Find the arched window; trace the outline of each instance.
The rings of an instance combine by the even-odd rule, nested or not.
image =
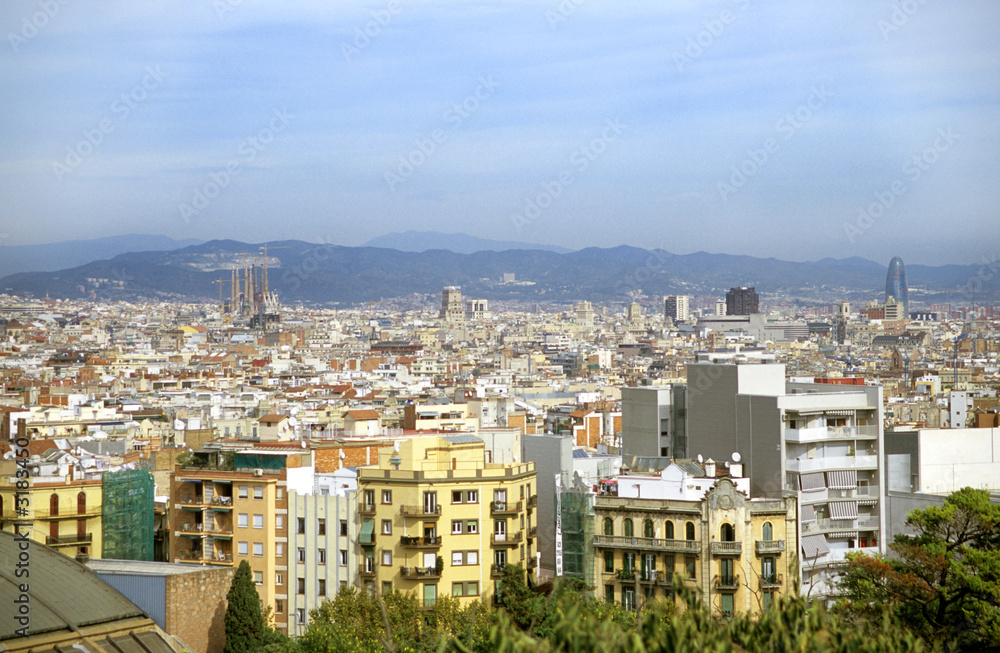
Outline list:
[[[674,526],[671,520],[667,520],[664,525],[665,527],[665,536],[664,534],[665,539],[674,539]]]
[[[769,522],[764,522],[762,529],[762,536],[764,541],[772,541],[773,537],[772,524]]]
[[[84,514],[86,511],[86,496],[84,492],[79,492],[77,498],[77,510],[78,514]]]
[[[609,517],[604,518],[604,534],[608,536],[614,536],[614,529],[613,520]]]
[[[633,532],[633,524],[631,519],[627,518],[624,521],[624,535],[627,537],[632,537],[634,533]]]
[[[721,541],[727,542],[731,542],[735,541],[735,534],[733,526],[727,523],[723,523],[721,527]]]
[[[695,540],[695,528],[694,523],[690,521],[686,523],[685,532],[686,530],[686,540]]]
[[[53,493],[50,497],[50,515],[55,516],[59,515],[59,498],[57,494]]]
[[[649,538],[655,538],[653,521],[647,518],[644,522],[644,537]]]

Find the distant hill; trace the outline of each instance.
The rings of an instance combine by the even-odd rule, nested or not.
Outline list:
[[[402,233],[396,232],[383,235],[366,242],[363,246],[387,248],[410,252],[423,252],[431,250],[445,250],[461,254],[470,254],[482,251],[539,250],[560,253],[567,253],[574,250],[564,247],[514,241],[502,241],[479,238],[463,233],[450,234],[430,231],[419,231],[411,230]]]
[[[584,299],[600,302],[629,302],[633,291],[641,290],[647,297],[677,294],[721,296],[732,286],[755,286],[767,302],[794,300],[827,304],[842,300],[856,303],[884,297],[886,265],[858,258],[795,262],[700,252],[684,255],[632,247],[592,248],[566,253],[520,249],[462,254],[444,250],[410,252],[378,247],[346,247],[291,240],[270,243],[269,269],[270,285],[284,302],[335,303],[350,305],[417,294],[438,296],[444,285],[460,285],[466,297],[533,302],[568,302]],[[138,300],[219,300],[218,279],[227,283],[243,252],[258,252],[258,245],[221,239],[170,251],[131,252],[59,271],[12,274],[0,279],[0,292],[36,297]],[[914,266],[907,268],[912,300],[928,303],[972,303],[963,293],[979,269],[975,266]],[[980,303],[1000,301],[997,284],[988,284],[975,295]],[[516,283],[502,283],[503,273],[514,273]]]
[[[176,249],[204,242],[196,239],[175,240],[161,235],[150,235],[130,234],[86,240],[63,241],[37,245],[7,246],[0,246],[0,277],[19,272],[52,271],[74,267],[100,259],[108,259],[123,253],[139,251],[159,251]]]

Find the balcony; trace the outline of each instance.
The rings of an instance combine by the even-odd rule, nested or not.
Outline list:
[[[438,518],[441,514],[441,508],[439,505],[431,506],[423,506],[403,505],[400,510],[402,515],[408,517],[417,517],[426,519],[431,518]]]
[[[819,427],[798,429],[786,429],[785,438],[787,442],[801,443],[869,439],[876,439],[878,434],[878,426]]]
[[[490,502],[491,515],[512,515],[521,512],[522,508],[522,502],[520,501],[515,502],[497,501]]]
[[[527,537],[530,539],[537,537],[537,526],[531,526],[529,530],[528,529],[528,533]]]
[[[663,583],[665,580],[665,574],[656,570],[619,569],[615,573],[615,577],[623,583],[635,581],[634,571],[639,571],[639,581],[646,584],[655,583]]]
[[[87,518],[100,517],[102,514],[101,506],[86,507],[88,508],[81,512],[73,510],[68,510],[64,512],[60,512],[55,514],[50,513],[45,519],[52,520],[86,519]]]
[[[507,565],[505,564],[492,564],[490,570],[491,578],[498,578],[502,576],[503,572]]]
[[[209,536],[219,538],[232,538],[232,528],[222,527],[218,527],[205,531]]]
[[[713,580],[714,586],[716,590],[729,591],[734,591],[738,589],[740,584],[739,575],[716,575]]]
[[[785,551],[785,540],[771,541],[756,540],[755,543],[755,550],[758,555],[773,554],[779,554]]]
[[[527,562],[527,569],[531,570],[537,568],[538,564],[537,559],[535,558],[530,558]]]
[[[374,515],[376,511],[376,505],[372,503],[361,503],[359,506],[358,512],[363,515]]]
[[[400,544],[405,547],[418,548],[436,548],[441,546],[442,540],[442,536],[401,536],[400,540]]]
[[[501,533],[503,534],[494,533],[491,537],[491,544],[495,546],[516,546],[523,541],[523,531],[519,531],[514,533]]]
[[[537,507],[537,494],[532,494],[528,499],[527,504],[528,508],[533,508]]]
[[[781,589],[783,582],[783,574],[771,574],[769,575],[761,576],[759,580],[759,585],[761,590]]]
[[[798,473],[803,473],[844,469],[877,469],[877,456],[873,454],[860,454],[852,456],[826,456],[809,459],[789,459],[786,463],[786,469],[791,472]]]
[[[594,535],[594,545],[599,547],[614,548],[626,548],[636,550],[645,550],[660,551],[670,553],[697,554],[700,552],[700,542],[696,540],[685,540],[629,537],[622,536]]]
[[[46,545],[53,547],[67,546],[92,543],[93,536],[90,532],[85,534],[77,534],[63,535],[55,537],[51,536],[46,536]]]
[[[360,577],[365,578],[374,578],[376,574],[376,568],[373,561],[366,564],[359,565],[358,573]]]
[[[401,577],[409,579],[436,579],[440,578],[441,574],[436,568],[426,567],[414,567],[404,566],[400,568],[400,573]]]
[[[711,542],[711,554],[718,556],[742,556],[742,542]]]
[[[856,519],[842,519],[818,518],[813,521],[804,522],[802,525],[802,534],[810,534],[831,531],[849,531],[866,530],[868,531],[879,530],[880,526],[878,517],[874,516],[860,516]]]

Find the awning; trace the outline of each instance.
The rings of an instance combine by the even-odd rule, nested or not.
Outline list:
[[[813,472],[815,473],[800,474],[799,478],[800,490],[818,490],[827,488],[823,472]]]
[[[844,470],[840,471],[833,471],[827,472],[827,486],[832,489],[853,489],[857,487],[857,470]]]
[[[814,558],[829,553],[830,550],[824,535],[809,535],[803,537],[801,541],[801,546],[804,558]]]
[[[829,416],[838,417],[845,417],[853,415],[856,412],[853,410],[827,410],[823,411],[825,415]]]
[[[374,537],[373,537],[375,525],[374,519],[363,519],[360,532],[360,538],[359,540],[361,544],[374,544]]]
[[[835,531],[827,534],[827,537],[837,539],[854,539],[858,538],[858,531]]]
[[[841,501],[837,502],[830,502],[829,506],[831,519],[838,520],[857,519],[858,515],[858,507],[856,502],[850,501]]]
[[[804,523],[807,522],[811,522],[815,521],[815,511],[813,505],[802,505],[800,513],[800,521]]]

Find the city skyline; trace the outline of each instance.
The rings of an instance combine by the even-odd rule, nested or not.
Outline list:
[[[302,1],[275,8],[223,0],[194,6],[165,0],[141,8],[115,2],[85,10],[73,3],[9,2],[1,10],[0,81],[9,136],[0,148],[0,187],[7,201],[0,215],[0,246],[133,233],[164,234],[176,239],[303,240],[356,246],[386,233],[416,229],[579,248],[625,244],[680,253],[707,251],[800,261],[858,256],[882,263],[897,255],[910,264],[977,263],[998,258],[996,168],[999,47],[991,32],[1000,8],[978,4],[890,3],[804,8],[790,3],[762,6],[745,1],[660,7],[637,2],[613,9],[589,3],[373,3],[349,7]]]

